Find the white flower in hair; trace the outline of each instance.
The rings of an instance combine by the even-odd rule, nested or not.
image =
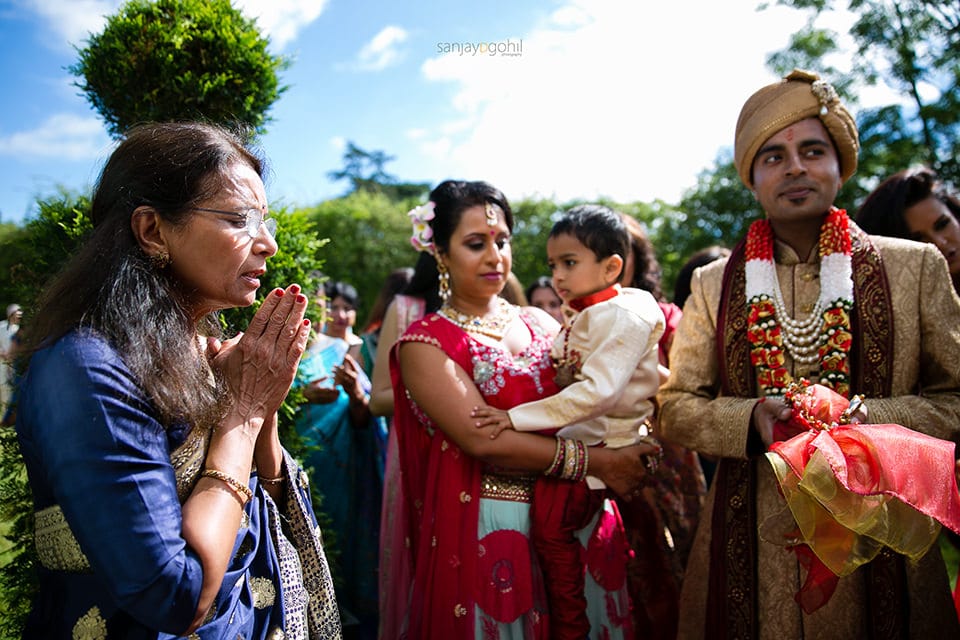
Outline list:
[[[435,218],[435,203],[430,201],[425,204],[418,206],[411,210],[406,214],[410,217],[413,227],[413,231],[410,241],[413,247],[418,251],[426,251],[432,253],[434,250],[434,245],[432,241],[433,232],[428,222]]]

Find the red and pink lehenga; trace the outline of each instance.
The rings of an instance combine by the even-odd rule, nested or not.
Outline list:
[[[529,538],[531,497],[536,474],[520,475],[501,473],[464,454],[409,397],[400,378],[396,348],[390,356],[395,398],[394,426],[398,438],[409,554],[413,572],[402,639],[452,638],[548,639],[550,617],[546,607],[541,572]],[[471,376],[488,405],[504,409],[557,392],[550,355],[551,341],[533,318],[520,313],[532,336],[531,346],[516,356],[478,341],[435,313],[412,325],[398,342],[422,342],[438,347]],[[616,507],[606,500],[591,523],[577,535],[585,547],[587,612],[591,623],[590,638],[629,638],[630,620],[625,571],[626,543]]]

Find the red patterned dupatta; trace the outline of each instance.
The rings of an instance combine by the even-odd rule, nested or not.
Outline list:
[[[722,459],[716,474],[710,557],[711,565],[705,629],[708,637],[715,637],[722,628],[726,637],[755,638],[759,636],[757,601],[758,593],[756,487],[757,464],[767,464],[761,446],[748,452],[750,460]],[[888,283],[880,255],[864,232],[851,222],[849,226],[854,292],[854,307],[851,314],[853,341],[849,354],[851,393],[861,393],[869,397],[889,396],[892,382],[892,362],[884,355],[892,352],[893,332],[893,308]],[[718,317],[717,348],[721,378],[721,395],[748,398],[757,398],[756,373],[750,359],[751,344],[747,338],[747,306],[745,302],[745,242],[741,242],[730,257],[723,276],[723,286]],[[900,637],[906,626],[905,574],[902,557],[885,551],[867,566],[868,600],[883,615],[871,615],[872,638]]]
[[[400,343],[407,341],[427,342],[440,348],[467,372],[472,371],[466,334],[433,314],[411,327],[391,351],[391,372],[395,402],[393,428],[397,429],[399,457],[403,471],[404,506],[409,527],[407,539],[412,558],[414,588],[411,589],[407,620],[402,638],[417,639],[471,638],[474,634],[476,562],[462,562],[461,558],[476,558],[478,550],[477,529],[482,464],[466,455],[439,430],[432,431],[423,426],[402,382],[397,355]]]

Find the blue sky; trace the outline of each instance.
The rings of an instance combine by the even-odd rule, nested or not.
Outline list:
[[[504,190],[510,199],[539,195],[564,200],[605,196],[621,202],[663,200],[674,204],[723,147],[730,146],[738,110],[750,92],[776,79],[763,64],[768,52],[784,47],[807,16],[778,6],[757,12],[758,0],[675,0],[668,2],[601,0],[533,0],[435,3],[380,0],[235,0],[233,4],[255,19],[271,40],[271,51],[294,59],[280,80],[290,87],[269,111],[274,120],[259,143],[273,171],[266,188],[272,203],[305,206],[341,194],[347,185],[330,181],[326,172],[339,168],[345,141],[397,157],[385,169],[402,180],[435,183],[446,178],[485,179]],[[33,201],[62,187],[88,191],[113,144],[99,118],[79,92],[66,68],[76,61],[76,50],[122,3],[111,0],[0,0],[0,59],[5,89],[0,108],[0,220],[18,222],[35,214]],[[449,44],[511,42],[517,55],[458,54]]]

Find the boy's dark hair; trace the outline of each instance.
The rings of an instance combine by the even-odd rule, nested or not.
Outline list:
[[[576,206],[566,211],[563,215],[553,226],[549,234],[551,238],[566,234],[572,235],[581,243],[594,253],[598,261],[616,254],[625,260],[630,250],[630,241],[628,232],[620,214],[606,206],[595,204],[585,204]]]

